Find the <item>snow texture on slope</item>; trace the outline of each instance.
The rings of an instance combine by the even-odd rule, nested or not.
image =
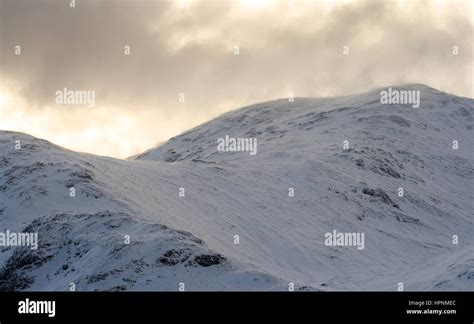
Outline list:
[[[177,290],[179,282],[184,282],[187,290],[288,290],[288,282],[295,282],[296,289],[327,290],[396,290],[400,281],[406,290],[474,290],[474,221],[472,217],[474,173],[473,100],[447,94],[416,83],[399,89],[421,90],[421,108],[414,108],[409,105],[380,105],[379,89],[364,94],[333,98],[279,100],[257,104],[231,112],[172,139],[163,145],[125,161],[68,151],[44,141],[20,133],[0,132],[0,220],[1,228],[13,231],[37,231],[40,236],[40,249],[4,248],[0,256],[0,290],[67,290],[69,282],[76,282],[78,290]],[[354,247],[329,247],[324,244],[324,234],[334,230],[341,232],[361,232],[365,234],[365,249],[358,250]],[[218,152],[217,139],[226,137],[257,137],[258,152],[254,157],[247,152]],[[14,150],[14,140],[22,140],[22,150]],[[123,244],[125,234],[131,236],[131,245]],[[69,197],[70,187],[76,188],[76,198]],[[452,140],[459,141],[459,149],[453,151]],[[402,198],[396,194],[401,186],[405,190]],[[459,244],[453,244],[453,235],[459,236]],[[349,149],[343,149],[342,142],[349,141]],[[180,188],[185,189],[185,197],[178,196]],[[294,198],[288,195],[289,188],[294,188]],[[239,235],[239,244],[234,244],[235,235]]]

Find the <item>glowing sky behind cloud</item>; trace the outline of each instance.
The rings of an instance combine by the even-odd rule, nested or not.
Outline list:
[[[285,97],[292,91],[297,97],[339,95],[364,91],[375,87],[403,83],[423,83],[447,92],[472,97],[472,64],[473,20],[472,1],[373,1],[283,0],[279,1],[213,0],[140,1],[76,0],[76,8],[69,8],[69,1],[53,0],[0,0],[0,129],[20,131],[40,137],[71,149],[123,158],[145,150],[222,113],[251,103]],[[55,103],[55,91],[65,88],[96,91],[96,107],[64,106]],[[21,45],[21,55],[15,55],[15,45]],[[344,45],[349,45],[349,55],[342,54]],[[124,55],[125,45],[130,45],[130,55]],[[453,46],[459,47],[459,55],[453,55]],[[178,101],[181,92],[185,95],[185,103]],[[234,55],[234,47],[239,45],[239,55]]]

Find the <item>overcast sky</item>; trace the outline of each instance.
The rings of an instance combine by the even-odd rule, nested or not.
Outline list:
[[[48,140],[71,149],[123,158],[145,150],[222,113],[251,103],[285,97],[291,92],[297,97],[310,97],[340,95],[359,92],[386,85],[408,83],[422,83],[458,95],[473,97],[473,4],[470,0],[393,1],[255,0],[191,0],[159,1],[76,0],[75,7],[70,6],[70,0],[0,0],[0,128],[25,132]],[[54,92],[63,89],[95,91],[95,107],[76,105],[57,105]],[[130,56],[124,53],[124,46],[130,46]],[[21,46],[21,54],[15,53],[17,45]],[[239,46],[239,55],[234,54],[235,46]],[[184,102],[179,101],[180,93],[184,93]],[[348,46],[348,55],[343,52],[344,46]]]

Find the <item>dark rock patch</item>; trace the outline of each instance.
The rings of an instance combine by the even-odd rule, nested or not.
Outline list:
[[[194,260],[199,266],[206,267],[217,265],[225,261],[224,257],[218,254],[213,255],[207,254],[202,254],[204,255],[199,255],[194,258]]]
[[[158,259],[158,262],[165,266],[174,266],[180,263],[184,262],[189,258],[191,253],[187,250],[182,249],[180,250],[169,250],[163,254],[163,256]]]
[[[384,190],[379,188],[377,189],[363,188],[362,193],[376,198],[386,204],[392,205],[394,207],[399,209],[399,205],[392,201],[388,195]]]

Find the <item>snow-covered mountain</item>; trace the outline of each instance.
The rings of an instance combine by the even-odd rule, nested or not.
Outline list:
[[[450,95],[422,85],[416,84],[392,88],[421,91],[421,106],[380,104],[380,88],[363,94],[332,98],[295,98],[294,103],[285,99],[257,104],[231,112],[172,139],[163,145],[127,160],[120,160],[69,151],[42,140],[20,133],[0,132],[0,231],[39,232],[39,250],[26,247],[4,248],[0,254],[0,290],[68,290],[71,282],[75,283],[77,290],[177,290],[182,282],[187,290],[287,290],[292,282],[297,290],[397,290],[402,282],[405,290],[474,290],[474,153],[474,100]],[[365,234],[364,248],[325,245],[325,235],[334,231]],[[257,139],[257,153],[218,151],[218,141],[226,137]],[[75,188],[75,197],[70,197],[70,188]],[[16,140],[21,142],[21,149],[15,149]],[[124,242],[128,234],[131,244]]]

